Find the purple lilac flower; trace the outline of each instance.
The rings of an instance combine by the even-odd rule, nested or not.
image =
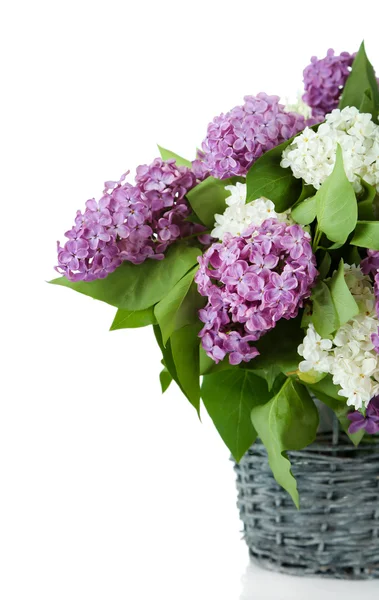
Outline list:
[[[256,96],[245,96],[243,105],[234,108],[225,114],[215,117],[212,122],[208,125],[206,137],[202,144],[202,150],[198,152],[198,159],[193,164],[193,169],[197,177],[201,179],[209,175],[222,179],[235,175],[245,176],[253,162],[265,152],[303,130],[305,126],[305,121],[302,115],[284,110],[284,106],[279,103],[279,96],[269,96],[264,93],[260,93]]]
[[[258,350],[251,344],[275,326],[281,318],[290,319],[295,317],[304,300],[310,296],[311,290],[317,276],[316,262],[310,244],[310,236],[298,225],[288,225],[273,219],[268,219],[260,227],[252,226],[240,236],[235,237],[227,235],[222,243],[213,243],[199,260],[200,267],[195,278],[200,294],[207,297],[208,301],[206,307],[199,311],[199,318],[205,324],[199,335],[202,339],[202,345],[207,354],[217,363],[228,354],[230,364],[238,364],[242,361],[248,362],[259,354]]]
[[[303,72],[305,93],[302,97],[305,103],[312,108],[312,115],[317,122],[323,121],[326,114],[330,113],[333,109],[337,109],[342,90],[350,73],[355,54],[350,54],[347,52],[342,52],[339,56],[335,56],[334,49],[329,49],[325,58],[319,60],[315,55],[311,59],[311,63],[305,68]]]
[[[361,269],[364,274],[371,274],[375,275],[379,269],[379,251],[372,250],[368,249],[367,252],[367,257],[360,262]]]
[[[379,270],[377,270],[377,271],[374,278],[374,292],[376,300],[375,309],[376,309],[376,313],[379,319]],[[379,327],[378,330],[377,334],[372,334],[371,339],[371,340],[374,345],[375,352],[376,351],[379,355]]]
[[[359,411],[354,411],[348,414],[347,416],[351,423],[349,427],[349,433],[355,433],[363,428],[368,434],[374,434],[379,433],[379,396],[374,396],[370,401],[368,405],[366,410],[366,414],[364,415]]]
[[[374,346],[374,350],[379,354],[379,330],[378,328],[378,333],[374,334],[371,335],[371,340]]]
[[[379,251],[372,250],[368,249],[366,258],[362,260],[360,266],[363,273],[367,275],[369,274],[374,277],[374,292],[376,300],[376,313],[379,319]],[[379,328],[377,334],[372,334],[371,340],[374,345],[374,349],[379,355]]]
[[[195,174],[188,168],[176,165],[175,160],[171,159],[166,161],[156,158],[151,165],[138,166],[135,186],[125,182],[126,172],[117,182],[107,181],[103,195],[98,202],[93,199],[87,201],[84,212],[78,211],[73,228],[64,235],[69,239],[62,247],[58,241],[58,262],[57,271],[72,281],[90,281],[104,277],[113,271],[125,260],[138,264],[149,258],[163,259],[166,248],[178,239],[204,230],[203,226],[185,221],[191,211],[185,197],[186,193],[198,183]],[[202,242],[209,243],[209,239],[201,239]]]

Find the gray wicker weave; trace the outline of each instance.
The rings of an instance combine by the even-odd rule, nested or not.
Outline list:
[[[237,475],[238,505],[244,526],[244,535],[252,558],[263,567],[290,574],[330,577],[345,579],[370,579],[379,577],[379,443],[363,443],[356,449],[346,436],[329,433],[318,434],[316,442],[303,451],[289,452],[293,474],[297,478],[301,507],[298,512],[290,497],[275,481],[270,470],[265,449],[258,440],[235,468]]]

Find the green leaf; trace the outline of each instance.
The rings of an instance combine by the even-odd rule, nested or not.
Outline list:
[[[204,305],[205,299],[198,293],[196,284],[192,281],[197,267],[187,274],[164,300],[161,304],[155,307],[155,314],[160,326],[161,344],[169,347],[174,368],[170,368],[165,358],[166,365],[188,399],[199,413],[200,407],[200,340],[198,336],[201,326],[198,316],[198,309]]]
[[[205,298],[199,294],[197,286],[195,282],[192,282],[188,292],[183,301],[175,317],[175,331],[187,325],[194,324],[199,325],[200,321],[199,320],[198,311],[205,306],[206,302]]]
[[[332,172],[327,178],[316,194],[317,212],[318,225],[321,231],[325,233],[329,240],[342,244],[346,242],[348,235],[354,230],[357,220],[357,202],[354,190],[352,185],[348,180],[344,169],[341,146],[337,145],[336,160],[334,168]]]
[[[181,390],[183,391],[178,380],[176,369],[172,354],[171,345],[170,340],[165,347],[162,340],[162,335],[160,329],[158,325],[154,325],[153,328],[156,340],[161,350],[163,358],[162,364],[165,366],[172,378],[178,385]]]
[[[214,373],[225,370],[235,369],[237,367],[230,365],[227,355],[224,360],[216,364],[212,358],[207,355],[203,348],[201,343],[199,347],[200,363],[200,375],[206,375]]]
[[[318,246],[318,249],[329,251],[337,250],[343,247],[344,245],[345,244],[338,242],[336,242],[326,247],[322,246]]]
[[[348,412],[350,412],[349,407],[345,406],[344,413],[337,415],[341,426],[352,442],[356,446],[358,446],[362,440],[366,432],[363,429],[358,431],[355,433],[349,433],[348,429],[351,424],[351,422],[347,417]]]
[[[313,196],[303,201],[291,210],[291,217],[298,223],[302,225],[307,225],[313,222],[316,217],[316,196]]]
[[[319,274],[319,278],[322,280],[326,278],[329,272],[331,265],[331,258],[328,252],[325,252],[324,256],[318,268]]]
[[[173,380],[171,375],[167,369],[168,368],[164,367],[159,376],[162,390],[162,395],[167,390]]]
[[[305,200],[309,198],[314,196],[316,194],[316,190],[313,186],[302,181],[302,188],[301,193],[298,199],[295,204],[296,206]]]
[[[302,329],[306,329],[312,321],[313,310],[312,309],[312,304],[310,300],[306,300],[304,304],[304,308],[301,321],[301,327]]]
[[[367,57],[365,50],[364,42],[363,41],[352,65],[352,70],[345,84],[339,105],[340,110],[347,106],[354,106],[360,110],[363,108],[365,112],[371,113],[374,122],[378,124],[379,104],[379,90],[374,70],[370,62]]]
[[[341,259],[338,269],[333,275],[328,284],[336,311],[339,323],[339,327],[343,325],[359,313],[359,308],[346,283],[345,278],[344,261]]]
[[[177,165],[180,166],[184,166],[191,169],[192,167],[192,163],[171,151],[162,147],[158,145],[158,147],[162,160],[175,159]]]
[[[375,220],[379,218],[378,207],[378,197],[376,193],[376,188],[365,181],[361,178],[361,183],[363,187],[363,192],[360,196],[358,202],[358,216],[359,220],[366,221],[371,221]]]
[[[285,149],[292,141],[292,139],[287,141],[263,154],[250,168],[247,174],[246,180],[247,188],[247,203],[263,196],[269,199],[275,204],[276,212],[283,212],[292,206],[299,197],[302,190],[302,184],[301,180],[294,177],[290,168],[283,168],[279,165],[282,159],[282,154]]]
[[[362,178],[360,178],[360,182],[362,186],[363,190],[360,195],[359,202],[369,200],[373,201],[375,199],[376,195],[376,187],[368,183]]]
[[[318,382],[306,387],[310,387],[317,397],[321,394],[325,395],[333,399],[334,401],[340,403],[333,406],[333,410],[341,404],[346,405],[346,399],[338,394],[338,392],[341,388],[333,383],[331,374],[327,376]],[[321,396],[319,399],[322,400]]]
[[[173,333],[170,338],[172,355],[175,366],[178,381],[182,390],[190,402],[196,409],[199,415],[200,409],[200,377],[199,348],[200,340],[198,336],[200,328],[200,323],[185,326]]]
[[[285,454],[286,450],[299,450],[308,445],[315,439],[319,420],[317,409],[305,387],[288,377],[279,391],[268,403],[252,408],[251,417],[254,427],[267,450],[271,469],[276,480],[291,496],[295,504],[299,509],[299,499],[296,482],[291,472],[289,460]]]
[[[279,375],[281,374],[290,367],[296,367],[299,361],[299,357],[296,352],[296,366],[294,360],[295,355],[291,353],[290,358],[286,360],[283,358],[282,365],[274,364],[271,357],[267,356],[261,361],[254,359],[248,363],[243,362],[236,366],[229,363],[228,357],[216,364],[213,359],[208,356],[200,344],[200,375],[207,375],[217,373],[221,371],[238,369],[247,370],[266,381],[269,391],[272,389]]]
[[[324,380],[314,385],[309,385],[307,386],[315,395],[318,399],[332,409],[336,415],[342,428],[355,446],[358,446],[365,433],[364,429],[354,434],[350,434],[348,430],[351,423],[347,417],[347,415],[350,411],[350,407],[346,403],[346,398],[338,395],[339,386],[334,385],[332,382],[332,378],[329,374]]]
[[[346,405],[339,401],[319,391],[315,392],[312,384],[306,384],[311,393],[313,393],[316,398],[331,409],[338,417],[337,413],[343,409]]]
[[[282,319],[276,324],[275,328],[270,331],[254,344],[260,354],[249,363],[245,364],[244,368],[251,369],[252,371],[266,369],[270,367],[274,364],[279,368],[282,373],[286,374],[297,370],[300,358],[297,352],[298,345],[302,343],[305,334],[301,328],[301,317],[300,315],[295,319],[288,320]]]
[[[184,219],[184,221],[192,223],[201,224],[202,226],[202,222],[199,218],[195,213],[191,213],[189,216]]]
[[[262,377],[266,382],[270,392],[273,388],[274,384],[278,377],[281,373],[281,369],[278,365],[273,363],[273,364],[265,366],[260,369],[253,369],[255,375]],[[239,367],[243,369],[246,363],[242,363]]]
[[[359,112],[364,113],[369,113],[373,114],[374,110],[374,104],[371,91],[372,90],[368,89],[364,92],[362,99],[361,106],[360,104]]]
[[[161,330],[164,346],[173,332],[183,326],[190,323],[192,315],[183,314],[189,309],[191,312],[191,307],[186,306],[184,302],[192,283],[198,266],[188,272],[154,308],[154,313]],[[193,309],[195,313],[196,308]]]
[[[363,201],[358,203],[358,216],[359,220],[364,221],[370,221],[375,220],[373,201],[369,199]]]
[[[157,323],[154,314],[154,307],[150,307],[140,311],[132,311],[124,309],[118,309],[114,319],[110,328],[111,331],[120,329],[131,328],[136,328],[148,326]]]
[[[350,246],[346,249],[346,253],[344,257],[344,262],[350,265],[354,265],[359,266],[362,259],[361,258],[358,248],[355,246]]]
[[[358,221],[354,234],[353,238],[350,243],[353,245],[374,250],[379,250],[379,221]]]
[[[199,415],[200,405],[199,362],[199,343],[198,332],[200,327],[198,323],[195,325],[188,325],[173,333],[171,339],[167,342],[166,347],[163,343],[161,331],[158,325],[153,326],[155,336],[163,356],[163,364],[167,369],[172,378],[178,385],[182,392],[196,409]]]
[[[226,198],[230,195],[230,191],[225,189],[226,185],[231,185],[232,181],[230,179],[220,180],[213,177],[208,177],[187,193],[187,198],[193,210],[204,224],[209,228],[213,228],[215,224],[215,214],[223,214],[226,207]]]
[[[324,281],[319,281],[313,289],[312,291],[311,298],[313,308],[311,320],[318,334],[323,338],[329,338],[333,332],[337,330],[339,326],[339,322],[336,310],[330,290]]]
[[[255,441],[256,434],[250,418],[250,414],[253,407],[269,400],[270,396],[265,381],[248,371],[235,368],[236,369],[204,376],[201,393],[205,407],[220,435],[237,462],[238,462]]]
[[[312,443],[316,437],[319,421],[319,417],[317,409],[305,386],[288,377],[274,398],[270,412],[271,429],[280,432],[285,450],[300,450]]]
[[[119,308],[134,311],[144,310],[159,302],[192,267],[197,263],[197,256],[201,253],[197,248],[175,243],[167,251],[165,258],[161,260],[148,259],[140,265],[135,265],[125,261],[113,272],[104,279],[100,279],[90,282],[72,282],[64,277],[58,278],[49,282],[69,288],[98,300],[103,301]]]
[[[200,371],[200,375],[203,375],[212,373],[213,369],[219,365],[221,363],[216,364],[212,358],[207,355],[201,344],[200,343],[199,350],[199,357]],[[226,362],[229,363],[228,359]]]
[[[327,375],[326,373],[322,373],[312,370],[305,372],[298,370],[296,374],[297,374],[298,379],[303,383],[307,384],[313,384],[318,382],[322,380]]]

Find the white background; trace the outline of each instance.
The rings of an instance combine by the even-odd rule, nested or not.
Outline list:
[[[263,91],[293,96],[301,89],[302,71],[313,53],[323,57],[328,49],[355,51],[364,36],[369,57],[379,70],[377,2],[351,3],[315,2],[175,2],[13,1],[2,5],[0,18],[1,82],[1,309],[0,493],[0,600],[101,600],[105,599],[226,600],[296,599],[377,597],[379,582],[348,584],[341,582],[297,580],[248,567],[247,549],[241,540],[232,467],[228,453],[204,414],[202,424],[174,386],[161,398],[158,378],[160,359],[150,330],[107,332],[115,309],[44,282],[54,276],[55,243],[72,224],[76,211],[88,198],[100,195],[104,182],[157,156],[156,142],[190,159],[205,135],[207,123],[216,115],[240,103],[244,95]]]

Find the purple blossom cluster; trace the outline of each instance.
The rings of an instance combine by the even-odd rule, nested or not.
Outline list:
[[[363,429],[369,434],[375,434],[379,433],[379,396],[374,396],[370,401],[366,409],[366,412],[364,416],[360,411],[354,411],[348,414],[347,417],[351,422],[351,425],[349,427],[349,433],[353,434]]]
[[[234,175],[245,176],[251,164],[265,152],[303,130],[305,126],[304,117],[298,113],[286,112],[283,105],[279,104],[279,96],[270,96],[264,93],[260,93],[256,96],[245,96],[243,105],[234,108],[225,114],[215,117],[208,126],[206,139],[202,142],[202,150],[198,152],[198,160],[194,161],[193,166],[195,172],[200,179],[208,175],[223,179]]]
[[[316,263],[310,243],[310,236],[298,225],[288,225],[273,219],[267,219],[260,227],[252,226],[240,236],[234,237],[228,234],[222,243],[213,243],[203,256],[198,258],[200,266],[195,278],[200,294],[209,298],[205,308],[199,311],[199,316],[204,325],[199,335],[202,339],[202,345],[207,354],[218,364],[228,353],[230,364],[238,364],[242,361],[248,362],[259,354],[258,350],[251,344],[276,325],[281,318],[290,319],[296,316],[305,299],[309,297],[317,275]]]
[[[371,274],[374,278],[374,290],[376,301],[376,312],[379,319],[379,251],[372,250],[368,249],[367,252],[367,257],[361,261],[361,269],[364,274]],[[379,328],[377,334],[373,334],[371,337],[372,342],[374,345],[375,350],[379,355]]]
[[[166,248],[179,238],[203,230],[202,226],[196,225],[186,221],[191,211],[185,197],[186,193],[197,184],[196,175],[187,167],[177,166],[174,159],[164,161],[157,157],[151,165],[138,166],[135,186],[125,182],[126,172],[118,182],[106,182],[103,195],[99,201],[92,199],[87,201],[84,212],[78,211],[76,217],[74,226],[65,235],[68,239],[62,248],[58,241],[58,265],[55,269],[72,281],[90,281],[105,277],[112,272],[125,260],[139,265],[148,258],[163,259]]]
[[[336,57],[333,49],[329,49],[325,58],[319,59],[315,56],[311,57],[311,62],[303,71],[305,93],[302,98],[306,104],[312,108],[312,117],[318,122],[323,121],[326,114],[330,113],[333,109],[337,108],[341,94],[343,88],[349,75],[355,55],[344,51]]]

